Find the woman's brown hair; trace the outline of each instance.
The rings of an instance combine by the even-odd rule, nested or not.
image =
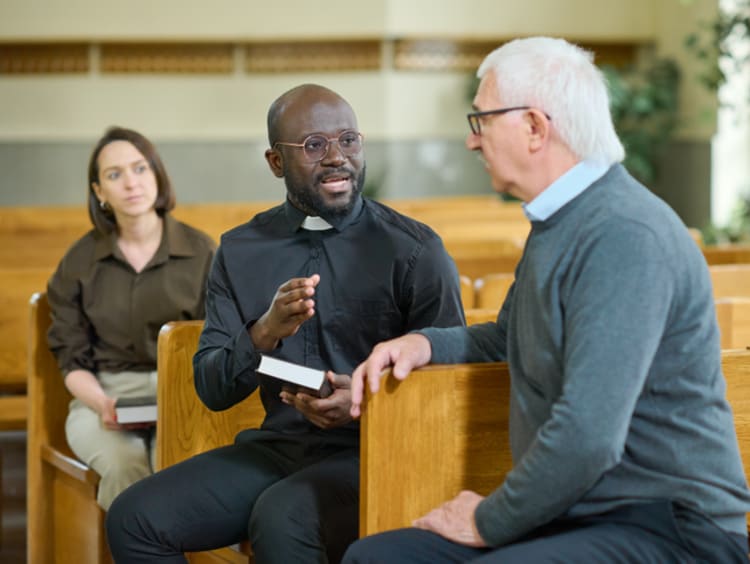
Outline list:
[[[162,216],[175,207],[176,199],[169,177],[158,153],[152,143],[144,136],[133,130],[114,126],[109,128],[97,143],[92,152],[89,163],[88,172],[88,187],[89,191],[88,210],[90,218],[96,229],[104,233],[109,233],[117,229],[116,219],[111,209],[107,206],[102,207],[93,188],[94,183],[100,184],[98,157],[103,148],[110,143],[116,141],[125,141],[131,143],[146,159],[155,176],[157,184],[157,196],[155,204],[155,209],[158,215]]]

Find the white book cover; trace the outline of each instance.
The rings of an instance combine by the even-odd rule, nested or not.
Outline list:
[[[332,393],[332,389],[330,383],[325,376],[325,371],[311,368],[265,355],[261,355],[261,361],[257,370],[259,372],[282,380],[298,387],[286,387],[290,392],[295,393],[299,391],[322,397],[326,397]],[[298,388],[307,388],[305,390],[299,390]]]

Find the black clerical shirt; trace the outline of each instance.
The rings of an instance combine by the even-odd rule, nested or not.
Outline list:
[[[293,433],[319,430],[294,408],[280,401],[280,381],[255,372],[260,359],[247,330],[268,309],[279,286],[292,278],[321,275],[315,294],[315,316],[305,322],[294,336],[285,338],[272,356],[314,368],[348,374],[369,355],[374,345],[412,330],[431,326],[444,327],[464,324],[457,269],[437,234],[428,227],[375,201],[359,198],[351,214],[337,221],[326,218],[334,227],[323,231],[310,231],[300,228],[306,216],[288,202],[261,213],[248,222],[224,234],[210,273],[206,299],[206,320],[194,362],[197,393],[209,408],[219,410],[233,406],[259,387],[266,415],[262,428]],[[357,422],[331,432],[349,434],[357,431]]]

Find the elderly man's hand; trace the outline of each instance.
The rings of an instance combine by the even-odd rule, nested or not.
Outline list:
[[[405,379],[412,370],[428,364],[431,358],[431,345],[428,339],[422,335],[414,333],[378,344],[367,359],[356,368],[352,376],[351,389],[351,414],[354,418],[361,416],[365,381],[368,382],[371,392],[375,393],[379,390],[381,378],[385,369],[392,366],[392,375],[401,380]]]

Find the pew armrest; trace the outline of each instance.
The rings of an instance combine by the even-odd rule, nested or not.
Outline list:
[[[42,460],[76,480],[87,484],[95,488],[98,484],[100,479],[99,475],[82,462],[71,456],[67,455],[48,445],[42,445],[40,451]]]

